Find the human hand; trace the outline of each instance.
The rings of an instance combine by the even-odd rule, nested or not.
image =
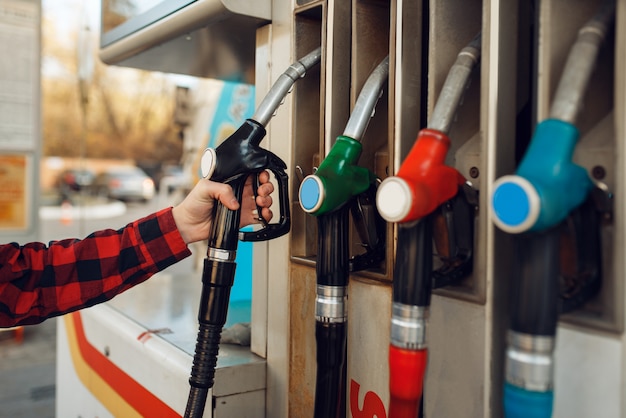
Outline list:
[[[257,204],[261,209],[261,214],[264,219],[269,222],[274,215],[270,209],[273,201],[271,195],[274,190],[274,186],[270,181],[270,174],[266,171],[259,173],[259,187],[257,191],[256,201],[253,191],[253,175],[248,176],[244,188],[242,199],[242,208],[240,220],[240,228],[251,224],[258,223],[259,219],[259,215],[257,212]]]
[[[194,187],[180,204],[173,208],[172,213],[178,229],[183,239],[187,244],[209,238],[214,204],[217,199],[230,210],[237,210],[240,206],[230,185],[210,181],[202,178]],[[270,209],[272,202],[271,192],[275,189],[270,181],[269,173],[264,171],[259,174],[260,185],[257,191],[256,202],[252,188],[253,180],[252,175],[247,178],[242,197],[242,205],[240,221],[240,227],[249,225],[258,221],[257,204],[262,210],[261,214],[268,222],[273,215]]]

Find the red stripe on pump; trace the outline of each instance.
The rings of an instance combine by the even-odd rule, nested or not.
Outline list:
[[[181,415],[176,412],[121,369],[112,362],[103,354],[92,345],[89,342],[86,337],[81,316],[79,312],[75,312],[69,315],[71,315],[75,328],[77,341],[80,353],[84,360],[92,369],[98,375],[122,398],[141,415],[147,417],[180,417]]]

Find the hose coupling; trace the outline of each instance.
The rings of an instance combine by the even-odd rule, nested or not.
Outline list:
[[[347,287],[343,286],[337,286],[317,285],[316,310],[316,320],[320,322],[329,323],[344,323],[347,319]]]
[[[552,336],[541,336],[509,331],[508,338],[508,346],[506,354],[506,381],[514,386],[531,391],[542,392],[552,391],[553,385],[553,352],[555,344],[555,338]]]
[[[426,339],[426,332],[427,322],[429,315],[429,309],[425,306],[418,306],[410,305],[394,302],[392,308],[391,333],[391,344],[397,347],[406,349],[419,350],[427,348]]]

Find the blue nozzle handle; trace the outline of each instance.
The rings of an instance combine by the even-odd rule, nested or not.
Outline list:
[[[504,389],[504,410],[506,418],[551,418],[553,409],[553,391],[542,392],[526,390],[510,384],[506,383]]]
[[[571,211],[584,201],[593,184],[584,168],[571,162],[579,133],[577,128],[570,123],[554,119],[547,119],[538,125],[535,134],[527,151],[515,174],[502,177],[495,182],[491,200],[493,221],[501,229],[509,233],[520,233],[528,231],[540,231],[556,225],[565,219]]]

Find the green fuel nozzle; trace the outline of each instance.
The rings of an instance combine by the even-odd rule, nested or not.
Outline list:
[[[317,292],[315,313],[316,321],[317,364],[315,398],[313,416],[317,418],[345,417],[345,400],[347,321],[347,300],[348,278],[350,273],[377,264],[384,257],[385,229],[375,220],[379,217],[375,210],[375,190],[377,179],[373,172],[357,165],[362,151],[360,140],[368,125],[388,76],[388,56],[371,73],[361,91],[342,135],[337,138],[335,143],[315,174],[305,177],[299,189],[299,204],[305,212],[316,216],[318,226],[316,272]],[[366,253],[350,258],[349,253],[349,221],[350,211]]]
[[[366,191],[375,180],[374,174],[369,170],[357,165],[362,149],[361,143],[347,136],[339,136],[331,150],[314,175],[307,176],[303,181],[300,188],[300,204],[304,211],[317,216],[337,209],[354,197]]]
[[[339,136],[329,153],[315,173],[306,177],[301,184],[299,191],[299,199],[302,209],[306,212],[316,216],[338,209],[346,203],[353,197],[365,192],[376,180],[374,173],[367,169],[357,165],[362,149],[360,140],[367,127],[388,76],[389,59],[387,56],[375,69],[370,75],[362,89],[344,131],[343,135]]]

